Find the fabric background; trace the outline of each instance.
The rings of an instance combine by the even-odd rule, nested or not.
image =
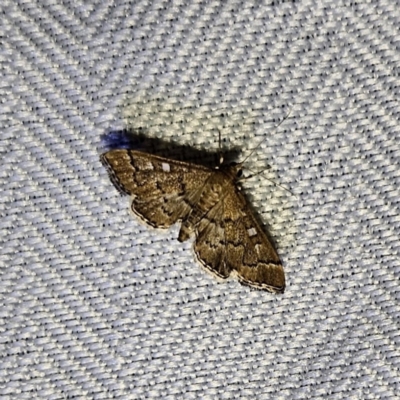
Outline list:
[[[0,398],[9,399],[395,399],[400,390],[399,280],[400,136],[399,78],[400,64],[400,3],[395,0],[338,2],[324,1],[86,1],[4,1],[1,6],[1,249]],[[219,130],[225,149],[237,149],[239,161],[264,139],[245,165],[252,171],[266,171],[244,185],[255,211],[274,237],[286,271],[287,289],[283,295],[253,291],[232,280],[219,284],[196,264],[191,244],[177,242],[178,226],[162,232],[143,225],[128,213],[129,198],[118,196],[98,158],[103,150],[102,134],[127,127],[143,131],[150,138],[203,151],[217,151]],[[268,179],[293,191],[292,195]]]

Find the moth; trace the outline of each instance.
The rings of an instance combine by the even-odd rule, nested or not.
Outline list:
[[[113,149],[101,155],[101,161],[108,171],[111,180],[120,193],[131,196],[131,210],[149,225],[158,228],[167,228],[177,222],[181,222],[178,240],[182,242],[195,235],[194,250],[198,260],[207,271],[220,280],[224,280],[233,275],[243,284],[251,287],[276,293],[283,293],[285,286],[285,276],[281,261],[272,243],[257,221],[240,189],[239,179],[242,173],[243,162],[227,165],[222,163],[214,169],[186,162],[178,161],[139,151],[123,149]]]

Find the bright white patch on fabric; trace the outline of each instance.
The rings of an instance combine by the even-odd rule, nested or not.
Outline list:
[[[162,170],[166,172],[170,172],[170,164],[166,163],[162,163]]]
[[[257,233],[256,229],[252,227],[253,228],[248,229],[248,235],[251,237],[255,236]]]

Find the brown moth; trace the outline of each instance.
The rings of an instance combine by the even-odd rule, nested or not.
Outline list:
[[[217,278],[224,280],[231,276],[236,276],[240,283],[251,287],[276,293],[283,293],[285,286],[285,277],[281,261],[273,245],[254,217],[237,183],[242,172],[242,163],[227,166],[222,165],[213,169],[190,163],[178,161],[134,150],[114,149],[103,154],[100,159],[106,168],[113,183],[120,192],[131,196],[132,200],[131,207],[132,211],[148,224],[157,228],[167,228],[180,220],[181,224],[178,240],[182,242],[195,235],[194,249],[198,259],[204,268]]]

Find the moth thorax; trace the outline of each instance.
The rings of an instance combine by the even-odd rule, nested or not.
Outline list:
[[[217,183],[216,183],[209,185],[203,193],[200,199],[200,203],[204,204],[204,209],[208,209],[214,205],[219,202],[221,195],[222,188],[221,184]]]

